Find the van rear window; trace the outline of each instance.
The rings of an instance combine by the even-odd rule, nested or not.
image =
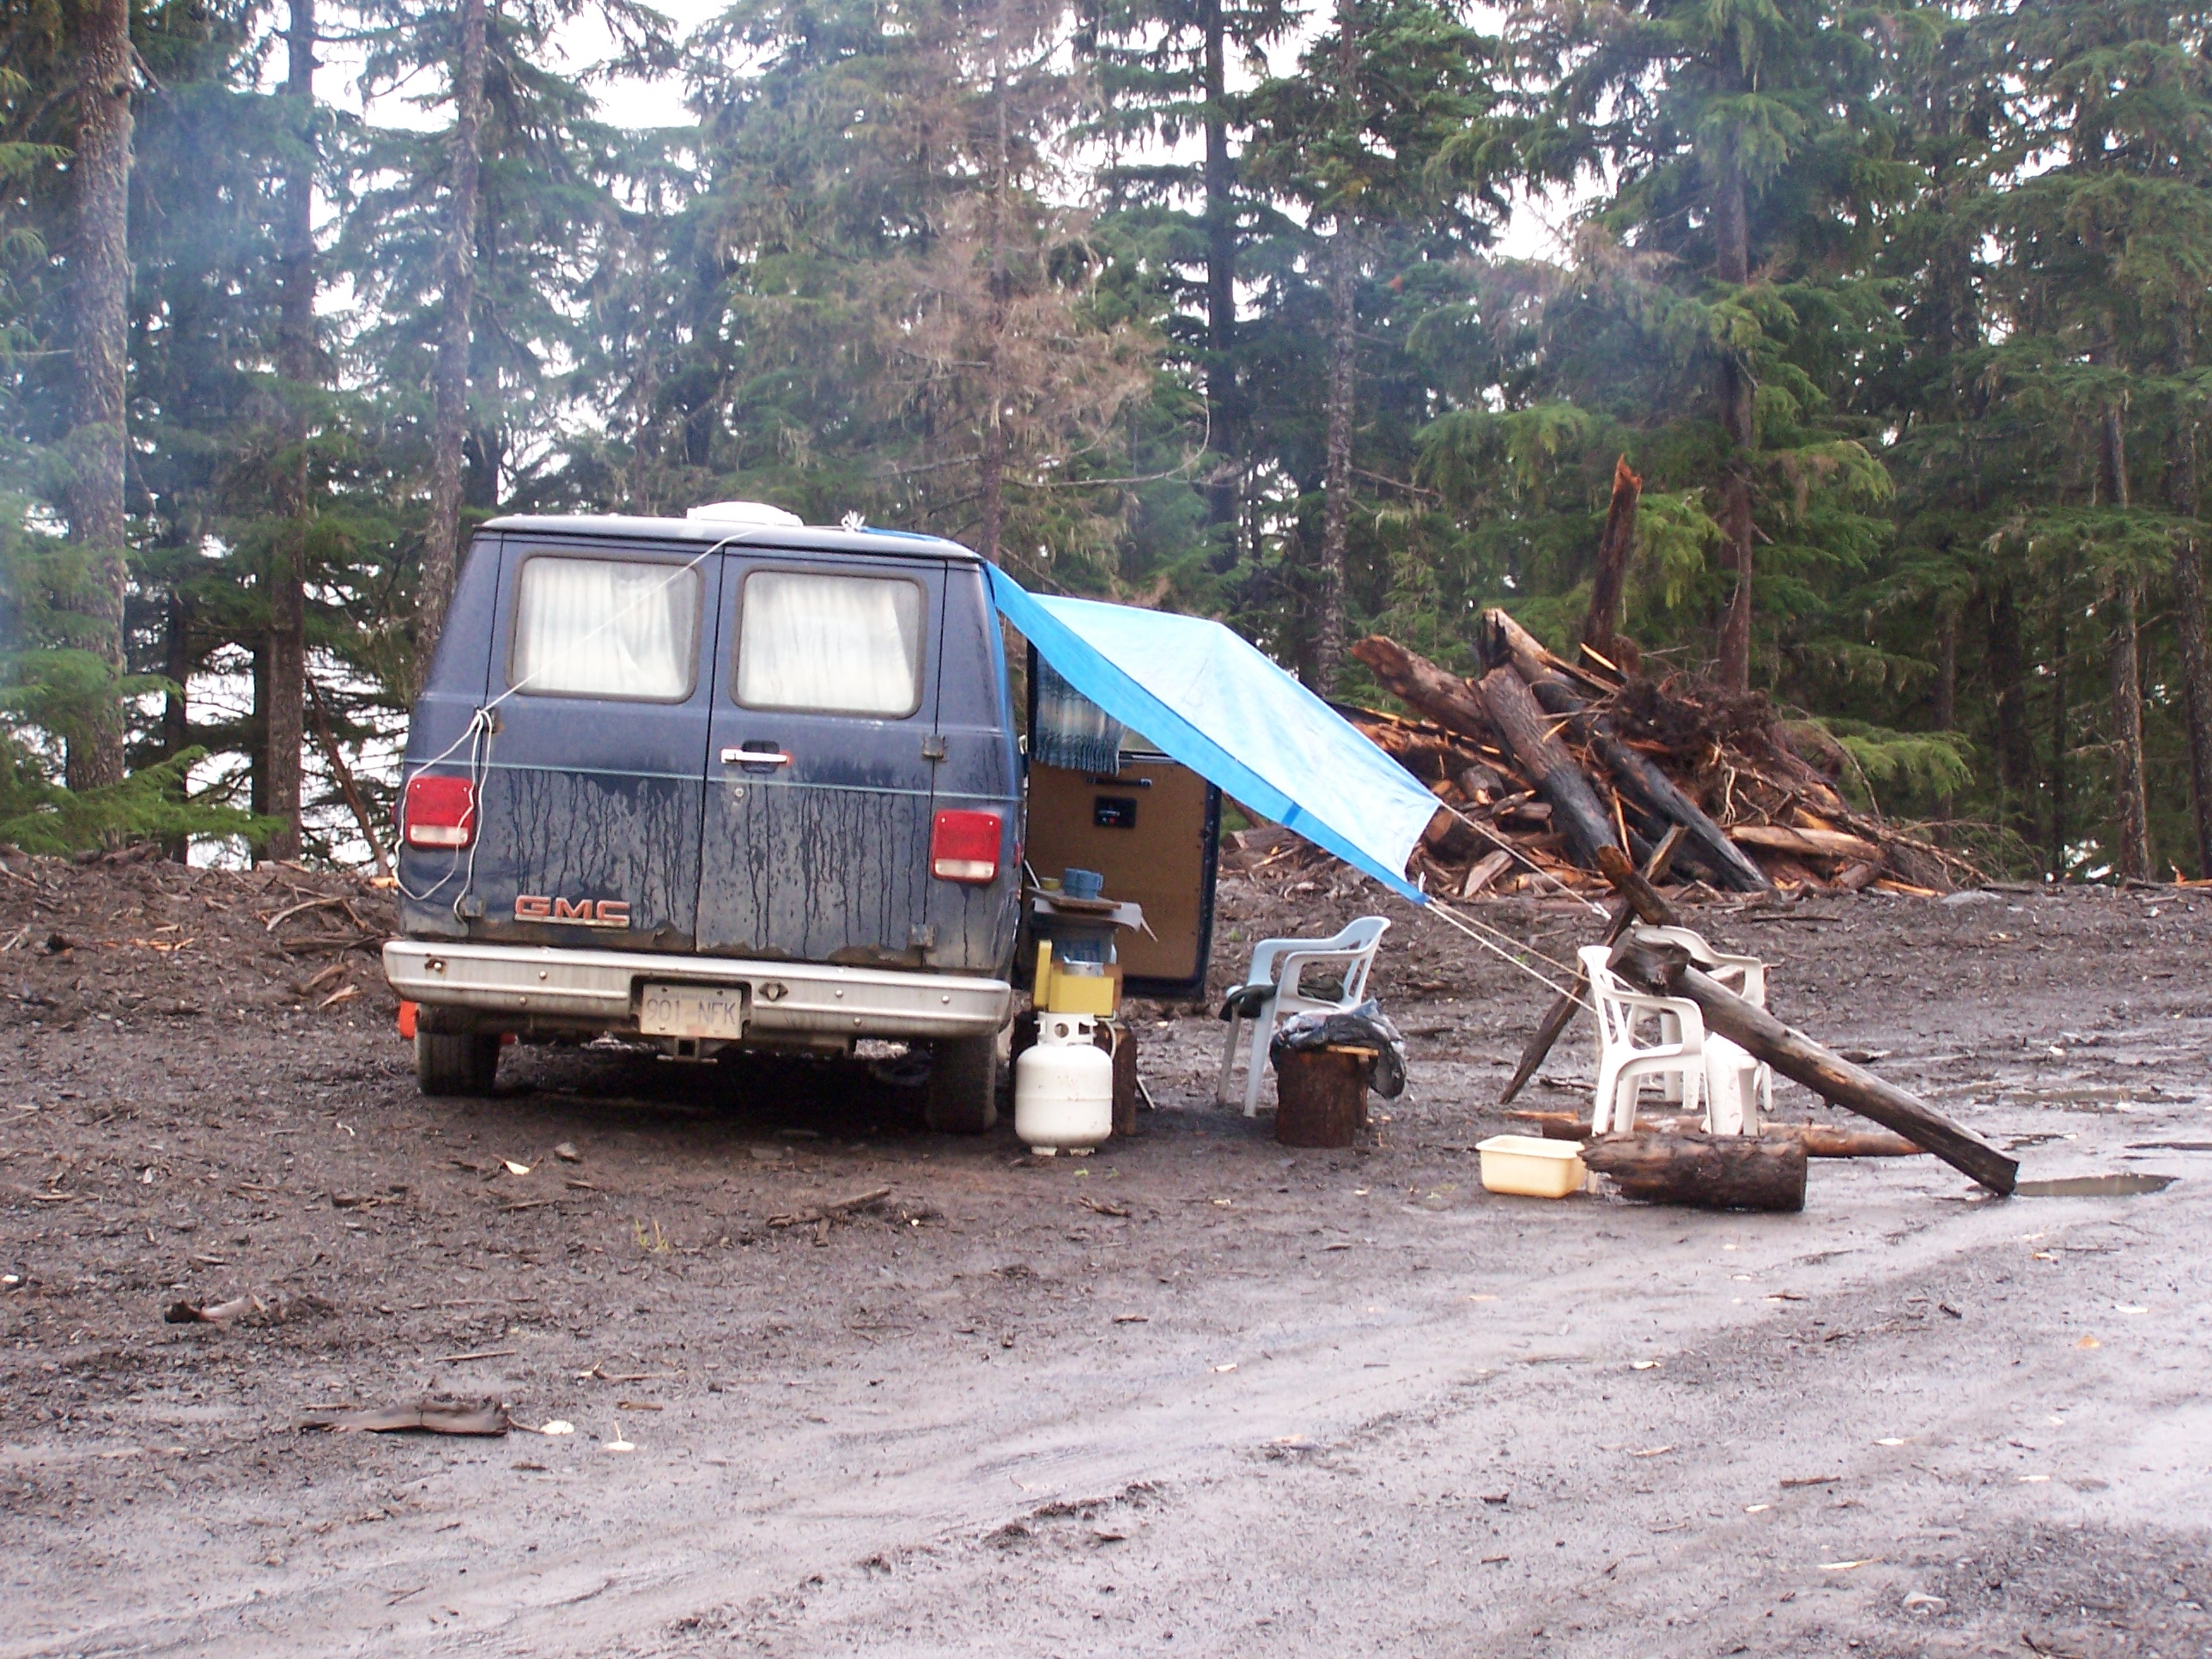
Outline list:
[[[903,719],[921,706],[923,587],[910,580],[762,569],[745,579],[738,629],[736,698],[751,708],[815,711]]]
[[[690,696],[696,680],[701,580],[695,568],[659,563],[556,556],[533,556],[521,566],[512,657],[512,684],[525,694],[682,702]]]

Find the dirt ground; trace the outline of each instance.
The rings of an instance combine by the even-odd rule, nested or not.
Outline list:
[[[510,1050],[496,1099],[421,1099],[372,954],[380,901],[330,877],[16,863],[0,895],[0,1655],[258,1654],[1186,1653],[2200,1655],[2212,1650],[2212,1455],[2205,961],[2212,901],[2166,892],[1828,900],[1699,913],[1709,937],[1766,957],[1778,1011],[2018,1151],[2029,1177],[2143,1170],[2181,1177],[2153,1196],[1990,1200],[1930,1159],[1814,1164],[1804,1214],[1751,1217],[1486,1194],[1472,1146],[1506,1125],[1490,1104],[1547,992],[1512,968],[1347,877],[1226,879],[1216,971],[1231,975],[1261,933],[1322,933],[1370,908],[1393,916],[1376,988],[1412,1039],[1412,1083],[1352,1152],[1293,1152],[1211,1099],[1221,1026],[1188,1008],[1140,1010],[1142,1070],[1160,1109],[1090,1160],[1028,1158],[1006,1127],[978,1142],[929,1135],[896,1064],[675,1064],[622,1050]],[[517,1428],[503,1438],[301,1432],[311,1410],[437,1395],[503,1399]],[[1579,909],[1516,899],[1468,909],[1555,959],[1597,928]],[[1591,1038],[1576,1028],[1528,1103],[1577,1105]],[[244,1298],[228,1323],[166,1323],[165,1310]],[[887,1186],[878,1209],[815,1223],[809,1208]]]

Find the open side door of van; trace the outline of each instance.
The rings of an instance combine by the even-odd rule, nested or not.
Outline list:
[[[1028,861],[1040,877],[1055,877],[1070,866],[1102,873],[1106,897],[1141,905],[1148,933],[1122,932],[1115,943],[1126,993],[1168,1000],[1202,997],[1212,946],[1222,793],[1199,773],[1150,748],[1139,735],[1125,735],[1119,769],[1109,775],[1030,762],[1028,789]],[[1036,731],[1037,672],[1032,648],[1030,675],[1031,731]]]
[[[518,943],[688,952],[700,878],[699,838],[719,586],[719,561],[691,547],[508,535],[502,549],[489,680],[496,725],[486,748],[470,892],[474,936]]]
[[[726,552],[713,698],[696,931],[700,951],[724,955],[858,965],[923,965],[928,959],[927,890],[945,568],[942,560],[811,554],[751,548]]]

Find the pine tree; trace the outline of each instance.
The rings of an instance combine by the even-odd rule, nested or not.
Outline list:
[[[1306,276],[1326,294],[1324,514],[1317,551],[1312,676],[1316,690],[1334,694],[1346,641],[1347,542],[1355,494],[1353,454],[1358,414],[1359,293],[1386,239],[1465,248],[1480,245],[1504,213],[1489,143],[1497,44],[1431,0],[1340,0],[1329,29],[1310,44],[1298,75],[1263,82],[1249,100],[1254,137],[1247,168],[1253,184],[1304,217]]]
[[[1637,379],[1656,396],[1636,423],[1692,416],[1692,383],[1702,381],[1705,457],[1695,461],[1729,580],[1716,653],[1721,682],[1741,690],[1750,684],[1758,544],[1773,542],[1771,566],[1863,556],[1863,524],[1795,511],[1802,486],[1831,476],[1869,505],[1885,491],[1885,480],[1837,412],[1840,386],[1823,371],[1850,373],[1850,333],[1889,322],[1863,284],[1867,238],[1902,176],[1885,167],[1890,128],[1875,96],[1888,38],[1911,35],[1911,22],[1811,0],[1717,9],[1681,0],[1642,0],[1617,12],[1561,3],[1540,8],[1520,40],[1529,68],[1534,119],[1523,145],[1534,177],[1563,185],[1600,183],[1603,197],[1587,216],[1585,295],[1625,309],[1636,357],[1663,353],[1672,374]],[[1618,374],[1624,362],[1582,364],[1585,374]]]
[[[71,225],[69,252],[71,371],[70,428],[63,453],[68,477],[63,494],[71,538],[88,565],[84,612],[94,628],[94,647],[118,685],[125,671],[124,605],[129,582],[125,496],[128,304],[131,275],[128,230],[133,83],[130,0],[71,0],[64,13],[75,72]],[[125,729],[120,702],[104,699],[84,729],[69,744],[68,780],[73,790],[118,784],[125,775]]]
[[[1288,33],[1295,14],[1285,0],[1093,0],[1084,8],[1079,46],[1092,70],[1094,114],[1088,126],[1110,149],[1093,179],[1115,227],[1142,248],[1139,258],[1165,290],[1169,308],[1163,327],[1205,394],[1206,498],[1217,564],[1233,560],[1246,456],[1247,396],[1238,377],[1238,280],[1242,246],[1256,231],[1262,210],[1240,180],[1244,131],[1229,83],[1234,69],[1264,77],[1267,46]]]

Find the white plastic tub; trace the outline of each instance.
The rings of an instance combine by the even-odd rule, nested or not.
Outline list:
[[[1583,1188],[1588,1177],[1577,1142],[1510,1134],[1490,1137],[1478,1144],[1482,1185],[1490,1192],[1552,1199],[1561,1198]]]

